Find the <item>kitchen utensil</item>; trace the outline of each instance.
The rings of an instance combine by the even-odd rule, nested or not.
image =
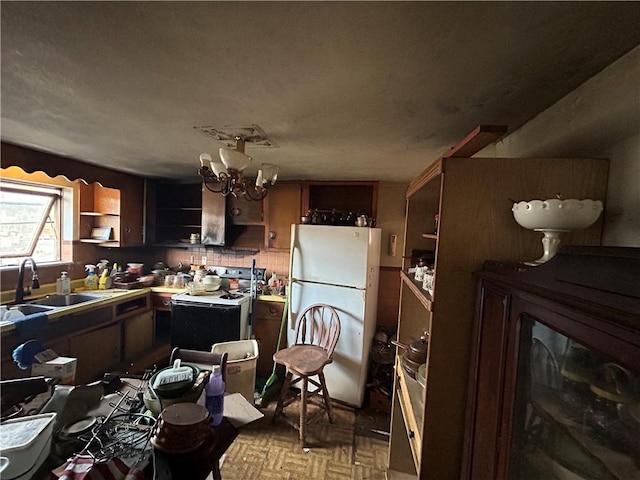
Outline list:
[[[146,287],[153,286],[156,280],[156,279],[155,275],[146,275],[139,278],[139,282],[144,286]]]
[[[163,399],[166,398],[175,398],[181,396],[192,388],[200,372],[199,368],[189,364],[182,365],[175,365],[162,369],[154,374],[149,381],[149,383],[156,395]],[[161,383],[162,379],[176,380],[169,383]]]
[[[197,402],[201,395],[205,385],[208,381],[209,375],[209,371],[201,371],[192,387],[188,391],[177,397],[173,398],[159,398],[157,394],[148,386],[143,393],[143,401],[145,405],[156,417],[159,416],[163,409],[171,405],[178,403],[193,403]]]
[[[157,262],[152,266],[152,270],[164,270],[168,269],[168,267],[164,262],[160,261],[158,262]]]
[[[220,288],[222,279],[218,276],[214,275],[206,275],[203,280],[204,287],[207,292],[211,292],[216,291]]]
[[[403,354],[400,361],[401,365],[404,370],[411,378],[415,379],[417,374],[418,369],[421,364],[413,361],[408,358]]]
[[[412,341],[408,346],[395,340],[391,340],[391,343],[403,349],[404,351],[403,357],[418,365],[426,362],[428,332],[424,332],[420,339]]]

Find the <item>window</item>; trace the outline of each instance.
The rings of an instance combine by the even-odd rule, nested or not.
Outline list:
[[[3,180],[0,184],[0,266],[18,265],[25,257],[32,257],[37,263],[55,262],[61,260],[61,219],[62,189],[53,187],[13,182]]]

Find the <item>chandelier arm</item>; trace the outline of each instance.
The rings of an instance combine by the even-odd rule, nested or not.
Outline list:
[[[266,188],[262,187],[257,187],[254,185],[250,185],[246,189],[244,193],[244,197],[248,200],[258,201],[263,200],[266,196],[268,192]]]

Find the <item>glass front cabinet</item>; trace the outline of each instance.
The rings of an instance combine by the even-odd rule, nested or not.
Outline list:
[[[463,478],[476,479],[544,480],[640,480],[640,248],[567,247],[545,265],[533,267],[486,262],[479,275],[478,298],[468,405],[466,445]]]

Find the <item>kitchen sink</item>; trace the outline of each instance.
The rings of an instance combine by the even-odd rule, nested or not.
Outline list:
[[[52,295],[36,300],[29,302],[30,305],[36,305],[56,307],[64,307],[83,303],[102,298],[101,296],[82,294],[69,294],[65,295]]]
[[[25,315],[28,315],[36,313],[52,311],[53,307],[49,306],[42,305],[24,304],[19,304],[21,305],[10,306],[10,310],[16,310],[20,312]]]

